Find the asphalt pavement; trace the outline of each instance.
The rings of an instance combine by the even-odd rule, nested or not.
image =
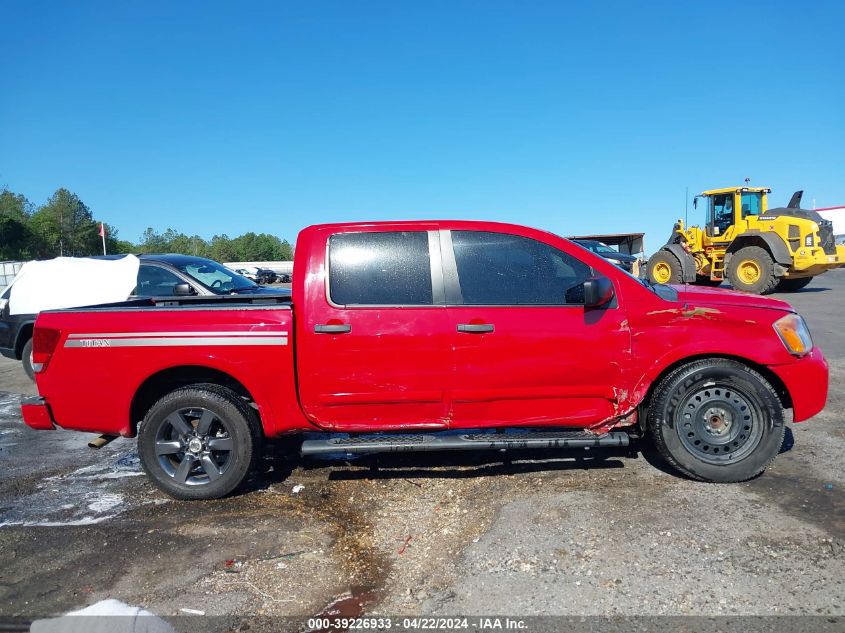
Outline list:
[[[782,296],[802,312],[830,363],[830,395],[827,409],[810,421],[790,425],[782,453],[764,475],[744,484],[718,485],[693,482],[668,471],[646,446],[629,451],[558,455],[523,453],[511,458],[459,454],[388,457],[350,462],[267,460],[244,494],[212,502],[177,502],[162,494],[141,474],[133,440],[120,439],[98,451],[87,448],[90,435],[63,431],[35,432],[21,424],[18,405],[22,394],[36,393],[17,362],[0,359],[0,616],[31,620],[113,598],[170,617],[197,611],[220,619],[171,619],[182,630],[229,630],[235,625],[261,631],[264,616],[293,616],[302,620],[333,609],[347,615],[629,615],[822,616],[840,628],[845,607],[845,471],[842,467],[845,397],[845,270],[820,277],[803,291]]]

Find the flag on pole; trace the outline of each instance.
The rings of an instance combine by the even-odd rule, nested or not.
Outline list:
[[[106,233],[103,222],[101,222],[100,225],[98,233],[99,235],[102,239],[103,250],[103,254],[106,255],[106,244],[105,239]]]

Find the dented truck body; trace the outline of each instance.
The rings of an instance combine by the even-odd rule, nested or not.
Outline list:
[[[117,306],[41,313],[36,324],[34,357],[40,398],[23,406],[25,422],[36,428],[61,428],[132,437],[157,403],[173,391],[193,385],[219,385],[250,405],[264,438],[304,432],[426,434],[461,429],[574,430],[594,438],[629,427],[640,432],[656,387],[678,369],[701,360],[731,362],[762,378],[797,423],[822,410],[827,396],[827,366],[822,354],[802,332],[803,323],[786,302],[736,292],[688,286],[657,286],[637,279],[573,243],[546,232],[513,225],[482,222],[434,221],[323,225],[306,228],[297,241],[291,302],[266,304],[172,305]],[[712,404],[700,414],[714,439],[737,425],[744,406],[754,408],[752,393],[743,401]],[[220,454],[213,461],[225,472]],[[762,428],[767,406],[760,405]]]

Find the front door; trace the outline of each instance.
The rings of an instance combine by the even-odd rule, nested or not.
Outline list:
[[[385,229],[374,230],[330,235],[313,250],[315,259],[305,282],[304,304],[297,307],[297,364],[301,405],[309,419],[323,427],[338,430],[398,430],[416,428],[445,428],[448,409],[450,341],[444,298],[437,231]],[[323,266],[324,253],[329,266]]]
[[[715,242],[725,241],[729,241],[733,238],[733,233],[732,229],[735,223],[734,194],[733,192],[722,194],[714,194],[709,197],[709,204],[707,233]]]
[[[621,376],[630,356],[630,336],[624,312],[614,304],[598,309],[584,309],[583,282],[593,274],[589,266],[563,250],[538,239],[502,233],[470,231],[442,231],[444,271],[455,369],[452,396],[452,424],[456,427],[559,425],[585,428],[614,416],[616,403],[621,397]]]

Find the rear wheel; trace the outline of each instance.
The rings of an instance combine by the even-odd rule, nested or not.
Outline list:
[[[679,284],[683,283],[683,275],[681,263],[676,256],[669,251],[665,250],[660,250],[650,257],[647,265],[648,277],[653,283],[664,284]]]
[[[33,345],[32,338],[29,338],[22,349],[22,354],[21,359],[24,371],[31,380],[35,381],[34,375],[33,360],[32,353]]]
[[[180,388],[164,396],[149,410],[141,426],[138,442],[140,460],[145,471],[156,486],[177,499],[211,499],[223,497],[238,488],[246,479],[253,467],[259,452],[261,438],[258,421],[253,411],[232,391],[216,385],[204,384]]]
[[[787,292],[795,292],[807,286],[812,281],[813,277],[806,277],[802,278],[785,278],[781,279],[776,288],[778,291]]]
[[[648,431],[658,451],[671,466],[694,479],[719,483],[739,482],[752,478],[763,472],[780,451],[785,431],[783,407],[771,384],[758,372],[738,362],[726,359],[709,359],[691,363],[675,370],[662,380],[656,389],[647,415]]]
[[[774,262],[770,254],[764,248],[757,246],[746,246],[734,253],[730,260],[727,272],[730,282],[734,289],[757,294],[767,294],[773,291],[779,280],[774,271]]]

